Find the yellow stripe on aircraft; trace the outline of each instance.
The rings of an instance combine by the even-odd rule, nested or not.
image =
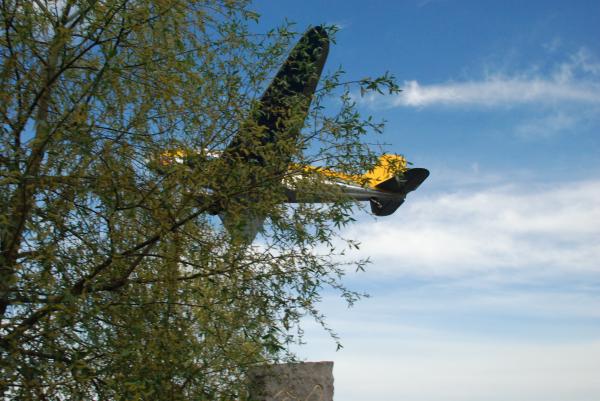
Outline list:
[[[375,167],[371,170],[361,175],[349,175],[321,167],[309,166],[290,165],[290,170],[295,171],[301,170],[301,171],[320,174],[326,177],[373,188],[394,176],[407,170],[407,161],[403,156],[394,154],[383,154],[379,159]],[[182,150],[170,150],[162,153],[159,159],[159,163],[164,166],[174,163],[181,163],[189,154]]]
[[[371,170],[361,175],[349,175],[320,167],[308,166],[292,166],[292,169],[299,168],[307,172],[311,172],[318,173],[331,178],[364,186],[368,186],[372,188],[394,176],[407,170],[407,164],[406,160],[403,156],[394,154],[383,154],[379,159],[375,167]]]

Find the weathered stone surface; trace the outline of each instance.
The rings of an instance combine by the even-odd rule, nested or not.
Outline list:
[[[309,362],[267,365],[255,368],[249,373],[250,385],[250,401],[333,401],[333,362],[327,361],[325,362]]]

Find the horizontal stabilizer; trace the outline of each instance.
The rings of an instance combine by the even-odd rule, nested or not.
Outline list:
[[[377,189],[397,193],[402,193],[406,194],[415,190],[416,190],[429,175],[429,170],[422,168],[413,168],[407,170],[401,175],[394,176],[376,186]]]
[[[404,185],[405,185],[406,181],[402,175],[396,175],[376,185],[375,188],[382,190],[396,193],[401,192]]]
[[[392,214],[401,206],[404,201],[406,194],[417,189],[429,175],[429,170],[422,168],[407,169],[403,174],[392,177],[376,186],[377,189],[388,192],[398,194],[397,199],[390,199],[374,197],[370,199],[370,204],[372,213],[377,216],[387,216]]]
[[[392,214],[401,206],[405,199],[381,200],[373,198],[370,201],[371,211],[374,215],[379,216],[387,216]]]
[[[406,182],[403,188],[403,193],[408,193],[413,191],[417,189],[425,180],[429,175],[429,170],[422,168],[414,168],[406,170],[403,175]]]

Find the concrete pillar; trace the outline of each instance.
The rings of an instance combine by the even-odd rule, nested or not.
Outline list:
[[[333,362],[325,361],[323,362],[308,362],[266,365],[254,368],[249,372],[250,388],[250,401],[333,401]]]

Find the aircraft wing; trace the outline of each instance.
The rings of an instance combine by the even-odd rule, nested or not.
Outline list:
[[[239,133],[233,138],[223,153],[223,157],[234,160],[241,160],[249,162],[256,162],[273,172],[283,174],[287,169],[299,137],[300,131],[307,116],[312,97],[315,91],[327,57],[329,48],[329,40],[326,30],[318,26],[308,30],[297,43],[269,86],[253,108],[249,119],[241,128]]]
[[[259,187],[262,182],[274,179],[278,181],[287,171],[293,155],[297,150],[299,135],[302,128],[327,57],[329,48],[329,39],[326,30],[319,26],[310,29],[302,36],[262,96],[254,105],[250,113],[250,117],[241,127],[238,133],[220,155],[229,163],[231,169],[243,169],[247,166],[253,166],[248,179]],[[262,226],[265,216],[257,215],[243,205],[261,202],[260,195],[252,194],[235,200],[237,212],[225,209],[218,213],[228,231],[234,235],[240,236],[250,243]]]

